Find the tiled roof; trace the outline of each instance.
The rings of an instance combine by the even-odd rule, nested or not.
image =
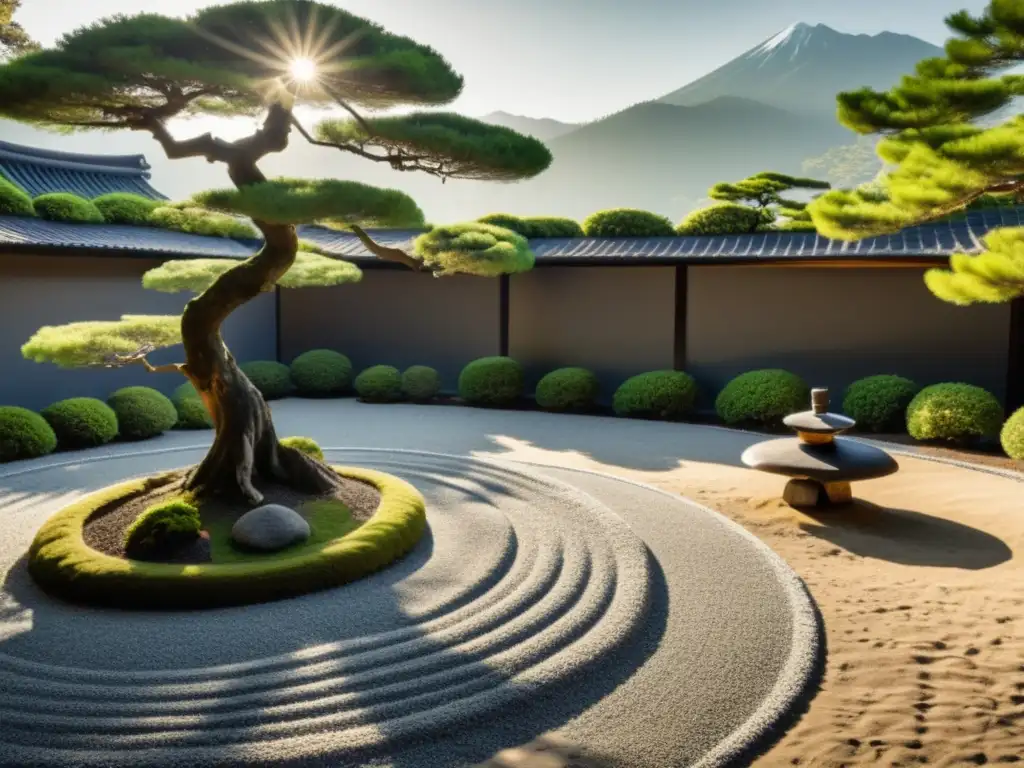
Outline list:
[[[990,229],[1007,226],[1024,226],[1024,207],[971,212],[957,221],[911,228],[897,234],[851,242],[830,240],[813,234],[781,232],[719,237],[592,238],[538,239],[531,241],[539,265],[572,264],[737,263],[816,260],[927,258],[942,261],[955,252],[976,253],[983,249],[981,240]],[[175,257],[214,257],[245,258],[256,250],[260,242],[198,236],[152,228],[58,223],[26,218],[0,217],[0,244],[25,249],[85,249],[160,254]],[[338,256],[365,264],[375,261],[354,235],[316,226],[299,227],[299,235]],[[410,250],[419,230],[370,230],[370,235],[383,245]]]
[[[0,252],[6,244],[20,249],[45,250],[86,250],[122,252],[126,255],[186,257],[199,258],[205,257],[248,258],[261,245],[259,240],[239,241],[226,238],[195,235],[156,228],[116,225],[79,224],[47,221],[28,217],[0,217]]]
[[[143,155],[85,155],[23,146],[0,141],[0,174],[19,185],[34,197],[44,193],[61,192],[73,193],[91,199],[110,192],[129,192],[157,200],[168,199],[149,184],[150,168]]]

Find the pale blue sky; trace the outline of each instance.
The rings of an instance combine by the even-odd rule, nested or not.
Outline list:
[[[985,0],[690,0],[334,0],[337,5],[438,49],[467,79],[464,93],[452,108],[476,117],[498,109],[516,114],[578,122],[596,119],[643,100],[659,97],[712,70],[794,22],[823,23],[845,32],[874,33],[885,30],[910,34],[941,44],[946,37],[942,17],[963,7],[977,13],[987,4]],[[200,7],[219,4],[217,0],[24,0],[19,18],[30,33],[46,44],[63,33],[108,14],[147,11],[183,16]]]

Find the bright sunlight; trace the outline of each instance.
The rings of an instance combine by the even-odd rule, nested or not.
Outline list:
[[[291,62],[289,69],[292,76],[296,81],[303,82],[308,82],[315,79],[317,72],[317,68],[316,64],[312,59],[304,58],[298,58]]]

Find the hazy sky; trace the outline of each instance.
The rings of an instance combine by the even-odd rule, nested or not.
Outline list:
[[[963,7],[977,13],[987,4],[986,0],[702,0],[334,0],[337,5],[438,49],[467,78],[464,93],[452,107],[465,114],[479,116],[496,110],[573,122],[592,120],[681,87],[797,21],[827,24],[843,32],[874,33],[885,30],[910,34],[941,44],[947,36],[942,17]],[[219,4],[219,0],[23,0],[19,20],[40,42],[49,43],[66,31],[109,14],[148,11],[183,16],[200,7]]]

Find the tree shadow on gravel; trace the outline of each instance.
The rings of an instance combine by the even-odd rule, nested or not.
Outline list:
[[[424,617],[408,615],[401,590],[436,558],[450,557],[429,534],[405,559],[375,575],[340,588],[292,599],[238,608],[163,613],[90,608],[61,603],[34,586],[22,557],[6,575],[0,633],[0,656],[105,670],[206,668],[231,661],[277,657],[282,649],[292,648],[283,661],[244,673],[189,676],[203,691],[181,700],[196,704],[179,712],[193,720],[186,725],[161,727],[161,745],[174,747],[173,761],[149,759],[143,748],[119,754],[119,764],[214,766],[335,766],[339,768],[462,768],[479,764],[497,753],[554,731],[613,691],[639,668],[658,647],[668,619],[668,595],[664,573],[650,554],[650,603],[647,618],[609,654],[593,660],[574,675],[537,690],[517,689],[500,670],[468,649],[426,635],[418,628]],[[433,685],[404,670],[406,677],[365,680],[321,692],[300,689],[301,683],[332,680],[388,669],[340,651],[324,654],[316,672],[308,670],[310,649],[390,629],[408,630],[410,643],[423,643],[412,658],[429,658],[429,672],[440,675]],[[310,758],[263,761],[259,742],[270,737],[269,724],[284,723],[274,738],[306,735],[315,740],[324,726],[281,710],[290,705],[310,705],[304,717],[328,716],[338,711],[368,711],[367,722],[388,744]],[[4,700],[8,694],[20,697],[17,709],[41,715],[39,724],[21,722],[0,737],[0,764],[8,764],[10,742],[57,744],[42,716],[59,712],[70,699],[48,689],[50,673],[17,681],[0,658],[0,709],[16,707]],[[495,710],[483,710],[451,723],[430,724],[410,737],[402,716],[430,715],[431,710],[501,685],[512,695]],[[480,507],[503,487],[497,474],[469,467],[458,479],[469,483],[462,489],[417,479],[431,509],[438,494]],[[469,604],[479,592],[501,581],[513,564],[499,561],[486,582],[453,602],[444,612]],[[220,728],[224,742],[214,754],[195,751],[195,730],[205,743]],[[410,682],[416,692],[382,699],[381,689],[397,682]],[[55,750],[44,761],[52,767],[80,763],[73,754]],[[103,725],[94,730],[88,725],[76,730],[93,735],[91,750],[102,750]],[[75,638],[76,656],[59,658],[53,651],[69,638]],[[440,584],[451,569],[442,568],[421,583]],[[259,636],[273,637],[274,653],[262,654]],[[256,680],[273,673],[287,673],[280,683]],[[351,697],[340,704],[323,698],[340,693]],[[94,712],[68,711],[78,716],[101,715],[102,705]],[[601,767],[627,768],[604,757]],[[141,701],[121,691],[120,701]],[[388,664],[403,660],[399,650]],[[238,716],[229,728],[225,717]]]

